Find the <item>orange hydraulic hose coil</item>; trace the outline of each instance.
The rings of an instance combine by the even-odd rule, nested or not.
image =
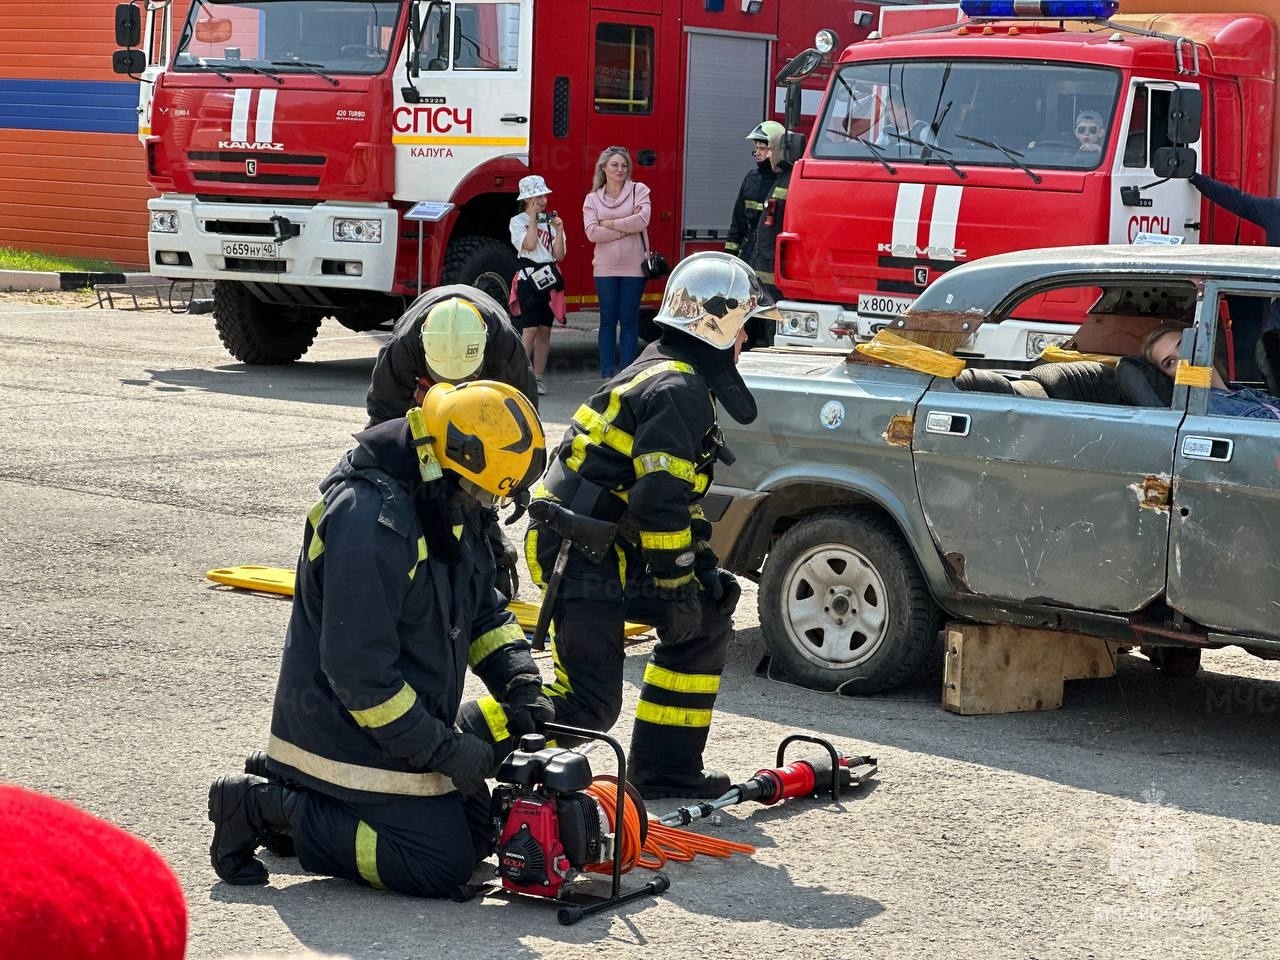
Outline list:
[[[637,866],[657,870],[669,861],[690,862],[698,854],[727,858],[734,853],[753,855],[756,849],[752,845],[707,837],[693,832],[666,826],[650,819],[645,840],[641,844],[641,823],[639,810],[631,796],[624,796],[624,822],[620,828],[614,823],[617,795],[617,781],[611,777],[596,778],[585,792],[594,798],[606,813],[612,831],[622,845],[622,871],[626,872]],[[600,863],[587,865],[582,869],[594,873],[611,873],[612,861]]]

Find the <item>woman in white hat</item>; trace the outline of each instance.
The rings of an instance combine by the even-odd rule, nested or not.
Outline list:
[[[550,332],[554,319],[551,303],[552,291],[563,291],[563,279],[556,264],[565,257],[565,234],[562,220],[554,211],[547,213],[548,198],[551,192],[542,176],[530,175],[519,180],[518,200],[521,212],[510,219],[510,235],[518,257],[516,295],[521,314],[513,318],[514,325],[521,331],[522,341],[532,363],[537,382],[537,393],[546,394],[543,378],[549,352]]]

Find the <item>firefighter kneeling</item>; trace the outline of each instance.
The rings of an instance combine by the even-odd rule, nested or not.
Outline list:
[[[646,667],[630,745],[630,779],[643,796],[718,797],[730,784],[725,774],[703,771],[703,757],[740,590],[707,545],[711,528],[700,507],[717,459],[729,460],[716,419],[716,400],[737,422],[750,423],[756,415],[755,401],[735,368],[749,318],[776,319],[776,311],[753,271],[736,256],[706,251],[683,260],[670,274],[657,322],[663,327],[660,339],[579,408],[534,496],[551,498],[577,514],[618,523],[620,534],[610,555],[597,564],[573,549],[554,601],[553,682],[547,687],[560,724],[608,730],[621,713],[625,619],[654,624],[660,638]],[[525,552],[533,579],[542,582],[558,551],[560,539],[552,530],[531,524]],[[463,708],[463,725],[480,733],[486,719],[502,715],[483,702]],[[503,756],[510,747],[492,723],[488,731]]]
[[[419,896],[443,896],[468,879],[477,860],[489,854],[488,795],[482,783],[495,764],[490,744],[454,728],[468,664],[491,692],[513,728],[532,727],[552,714],[522,630],[494,586],[494,568],[485,533],[487,507],[538,478],[545,464],[544,430],[530,401],[513,387],[490,380],[458,385],[436,384],[407,418],[388,420],[357,435],[358,444],[321,485],[323,497],[308,516],[273,712],[265,767],[272,779],[250,774],[220,777],[209,789],[209,815],[215,826],[210,858],[219,877],[233,884],[266,883],[269,873],[254,853],[260,844],[287,851],[291,840],[302,868]]]

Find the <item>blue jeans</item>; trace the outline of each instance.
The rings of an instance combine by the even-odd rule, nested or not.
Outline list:
[[[635,358],[638,348],[638,319],[640,301],[646,284],[645,277],[615,276],[595,276],[595,284],[599,300],[600,316],[598,343],[602,377],[611,377],[620,369],[629,366]]]
[[[1261,419],[1280,419],[1280,399],[1251,388],[1244,388],[1237,390],[1224,390],[1212,387],[1209,398],[1208,413],[1215,415]]]

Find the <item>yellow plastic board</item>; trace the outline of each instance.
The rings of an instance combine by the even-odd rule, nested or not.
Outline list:
[[[295,584],[295,570],[258,565],[241,565],[214,569],[207,572],[206,578],[216,583],[237,588],[288,596],[293,596]],[[508,607],[526,633],[532,633],[536,627],[540,607],[536,604],[520,601],[512,601]],[[625,637],[634,637],[649,633],[651,626],[627,621],[624,630]]]

